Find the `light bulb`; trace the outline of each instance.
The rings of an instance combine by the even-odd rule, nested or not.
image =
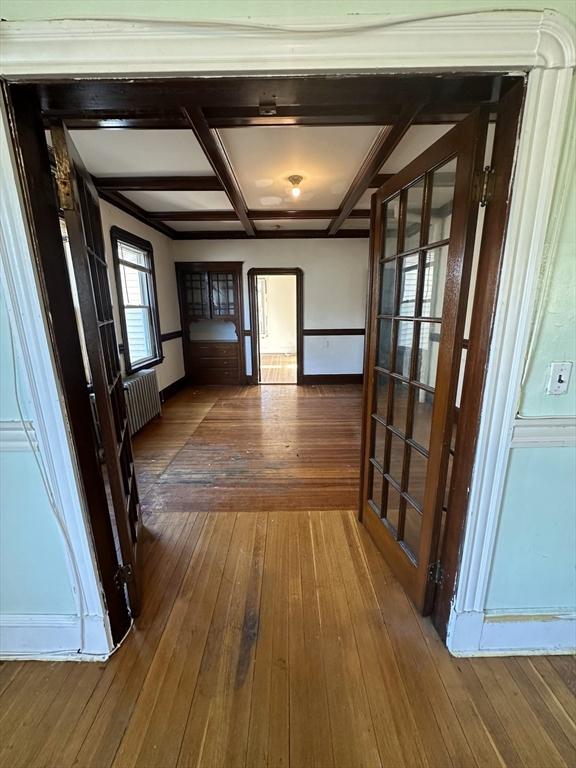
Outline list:
[[[291,191],[292,195],[294,198],[298,198],[300,196],[301,192],[300,188],[296,186],[294,186]]]

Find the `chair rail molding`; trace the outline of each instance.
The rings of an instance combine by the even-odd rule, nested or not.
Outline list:
[[[38,454],[43,467],[63,538],[67,537],[72,547],[65,546],[70,582],[79,608],[73,628],[69,619],[65,622],[58,642],[58,623],[46,639],[51,642],[40,654],[41,644],[33,640],[34,623],[26,620],[22,635],[16,618],[8,622],[8,629],[0,631],[1,652],[12,657],[22,650],[17,644],[22,640],[34,658],[48,658],[52,653],[78,660],[98,658],[109,654],[113,646],[106,610],[100,588],[97,565],[91,542],[90,526],[86,518],[80,481],[67,429],[67,423],[39,287],[35,271],[33,250],[17,173],[4,104],[0,104],[0,156],[2,168],[0,179],[0,279],[5,296],[11,329],[22,360],[32,402],[29,422],[1,423],[0,440],[6,439],[4,450],[31,450]]]
[[[514,184],[484,396],[459,579],[448,636],[448,647],[458,653],[456,623],[460,616],[482,616],[506,470],[547,227],[568,115],[572,69],[576,63],[574,25],[556,12],[523,10],[428,14],[411,17],[372,16],[361,24],[321,19],[318,23],[281,26],[276,22],[170,22],[91,20],[3,23],[1,73],[7,78],[52,76],[113,76],[220,75],[275,73],[296,74],[342,72],[398,73],[454,71],[528,73],[528,87],[515,165]],[[24,220],[15,178],[6,178],[2,218],[13,209]],[[465,643],[464,653],[472,653],[481,646],[479,633]],[[16,243],[19,259],[33,259],[26,241]]]
[[[575,50],[571,22],[553,11],[515,11],[497,10],[422,14],[415,16],[372,16],[360,24],[320,18],[284,26],[274,19],[182,22],[130,20],[60,20],[29,22],[3,22],[2,75],[42,74],[183,73],[286,71],[291,72],[372,70],[394,72],[406,70],[478,69],[495,72],[503,69],[562,68],[574,66]]]

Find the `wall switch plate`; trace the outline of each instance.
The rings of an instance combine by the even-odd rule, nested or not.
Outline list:
[[[573,364],[572,362],[555,362],[550,364],[550,372],[546,390],[547,394],[552,395],[558,395],[566,393],[568,388]]]

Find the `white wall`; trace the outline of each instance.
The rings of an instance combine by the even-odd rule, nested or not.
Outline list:
[[[119,319],[115,275],[110,230],[112,226],[117,226],[151,242],[153,248],[161,334],[180,330],[180,318],[175,271],[172,256],[172,240],[110,204],[101,200],[100,205],[114,312],[115,325],[118,341],[122,341],[122,332]],[[163,342],[164,361],[155,368],[158,379],[158,385],[161,390],[184,376],[184,367],[181,338]]]
[[[243,261],[244,309],[245,329],[250,328],[247,282],[247,271],[252,268],[283,267],[300,267],[304,273],[304,329],[364,328],[368,269],[369,239],[325,239],[186,241],[173,241],[172,248],[174,261]],[[304,350],[304,374],[358,374],[362,372],[364,337],[360,336],[326,336],[305,337]],[[247,374],[251,374],[249,341],[247,339]]]
[[[258,277],[258,281],[265,293],[264,306],[259,305],[259,317],[266,316],[266,335],[260,337],[260,350],[264,353],[274,353],[295,354],[297,346],[296,285],[296,275],[270,275]]]

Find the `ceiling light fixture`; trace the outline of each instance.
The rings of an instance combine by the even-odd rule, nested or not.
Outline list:
[[[301,194],[301,190],[299,186],[303,179],[302,175],[292,175],[288,177],[288,181],[292,184],[292,188],[291,193],[294,198],[298,198]]]

